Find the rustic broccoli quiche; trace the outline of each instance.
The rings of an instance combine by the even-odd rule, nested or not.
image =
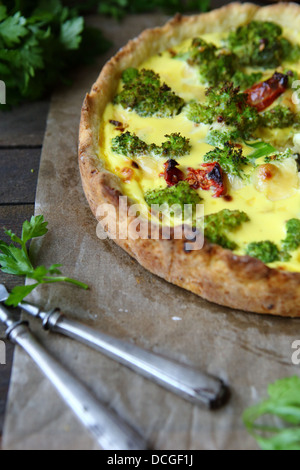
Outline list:
[[[262,8],[252,4],[234,3],[209,13],[188,17],[177,16],[163,27],[145,31],[136,39],[130,42],[106,64],[83,105],[79,141],[79,162],[84,190],[93,213],[100,219],[98,208],[106,204],[105,227],[118,244],[147,269],[170,282],[189,290],[210,301],[226,306],[247,311],[294,317],[300,316],[300,178],[300,6],[290,3],[278,4]],[[205,211],[198,219],[191,210],[187,232],[193,236],[176,237],[176,216],[171,212],[169,237],[162,236],[162,229],[155,238],[149,232],[149,219],[161,229],[164,222],[150,207],[168,203],[195,208],[201,203]],[[147,236],[130,236],[130,228],[135,220],[131,207],[136,204],[140,207],[140,232]],[[205,242],[199,249],[191,249],[191,244],[200,230],[204,230]],[[125,212],[120,210],[120,196],[127,196],[129,205]],[[121,236],[120,226],[129,230],[127,237]]]

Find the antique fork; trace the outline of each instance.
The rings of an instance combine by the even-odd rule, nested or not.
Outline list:
[[[41,320],[44,328],[70,337],[100,352],[146,377],[194,404],[201,405],[213,410],[222,407],[227,401],[229,397],[229,388],[219,379],[192,367],[175,362],[148,351],[140,348],[135,345],[102,333],[73,320],[66,318],[57,308],[46,312],[35,305],[27,302],[21,302],[18,306],[31,315]],[[0,284],[0,303],[8,298],[9,294],[4,286]]]
[[[85,387],[54,359],[36,339],[30,330],[27,322],[16,319],[14,314],[0,303],[0,321],[7,326],[6,335],[9,340],[23,348],[53,385],[65,402],[73,411],[77,417],[96,439],[99,445],[105,450],[143,450],[147,449],[144,439],[134,430],[113,412],[109,411],[107,407],[97,401]],[[0,287],[0,298],[2,302],[6,295],[4,289]]]

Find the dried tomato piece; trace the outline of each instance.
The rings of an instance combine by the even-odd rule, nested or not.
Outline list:
[[[176,167],[180,165],[175,161],[176,160],[170,159],[168,161],[164,163],[164,167],[165,169],[164,173],[160,174],[165,178],[165,180],[168,185],[168,186],[172,186],[185,179],[185,176],[183,172]]]
[[[221,166],[216,161],[211,163],[206,163],[202,165],[203,169],[198,169],[188,168],[189,173],[186,179],[193,188],[196,189],[208,190],[213,187],[215,191],[212,197],[217,197],[224,196],[227,190],[223,173]]]
[[[209,190],[211,186],[211,184],[208,180],[206,176],[207,175],[207,171],[206,170],[198,169],[188,168],[188,175],[186,179],[192,188],[196,189],[196,190],[200,188],[204,190]]]
[[[247,103],[251,106],[255,108],[260,112],[264,110],[270,106],[288,87],[288,76],[280,73],[276,71],[273,76],[269,79],[263,82],[254,85],[248,89],[244,92],[247,96]]]

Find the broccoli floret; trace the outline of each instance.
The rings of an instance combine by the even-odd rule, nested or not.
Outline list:
[[[169,86],[161,83],[159,75],[153,71],[144,69],[140,71],[131,68],[124,71],[123,76],[123,89],[114,99],[114,104],[120,104],[123,108],[135,110],[137,114],[143,117],[155,116],[156,117],[171,117],[179,113],[184,104],[184,100],[173,92]]]
[[[191,140],[180,135],[180,133],[175,133],[164,136],[169,139],[160,146],[153,143],[149,145],[142,140],[137,136],[127,131],[127,132],[117,136],[112,139],[112,150],[116,153],[133,158],[147,154],[154,154],[157,156],[170,158],[183,156],[189,154],[191,149],[190,141]]]
[[[268,128],[284,128],[292,126],[299,126],[300,122],[299,115],[293,112],[289,108],[285,106],[278,105],[272,109],[267,111],[260,115],[260,120],[261,126]]]
[[[194,213],[197,204],[199,204],[202,200],[196,191],[186,181],[182,181],[177,184],[173,186],[167,187],[163,189],[153,190],[148,191],[145,195],[145,201],[149,206],[154,205],[159,205],[168,204],[170,207],[176,204],[181,206],[182,210],[184,210],[184,205],[191,205]]]
[[[168,139],[166,142],[162,143],[161,147],[153,145],[153,151],[160,156],[171,158],[177,157],[184,156],[189,154],[191,149],[190,141],[191,140],[187,138],[180,135],[180,133],[174,133],[170,135],[164,135]]]
[[[228,142],[232,143],[239,142],[240,140],[239,133],[236,131],[223,131],[215,129],[211,131],[207,134],[206,141],[208,144],[217,147],[222,147]]]
[[[253,21],[248,24],[238,27],[235,31],[230,33],[226,43],[229,48],[238,58],[241,65],[248,66],[259,66],[265,68],[274,68],[280,65],[283,60],[298,60],[299,56],[299,46],[294,45],[289,41],[282,37],[283,30],[280,26],[272,22],[262,21]]]
[[[282,242],[282,246],[285,251],[293,251],[300,247],[300,220],[294,218],[289,220],[286,224],[286,230],[287,232],[286,237]]]
[[[131,158],[147,154],[148,152],[148,145],[136,135],[129,132],[127,132],[119,135],[112,139],[112,149],[114,152]]]
[[[274,162],[274,161],[279,162],[281,162],[288,158],[290,158],[293,154],[293,153],[291,149],[288,149],[283,152],[278,152],[273,154],[269,156],[266,156],[264,160],[266,164],[267,163]]]
[[[187,52],[180,53],[175,56],[177,58],[185,59],[190,65],[197,66],[200,74],[200,79],[202,83],[207,83],[211,86],[216,86],[221,83],[228,82],[233,82],[235,86],[239,86],[243,89],[248,88],[261,79],[262,75],[261,73],[256,73],[248,74],[241,70],[238,70],[239,66],[239,60],[237,56],[231,52],[222,48],[217,48],[217,46],[212,43],[207,42],[201,38],[195,38]]]
[[[213,123],[216,116],[215,110],[211,107],[206,105],[203,105],[195,101],[191,101],[186,107],[185,109],[187,118],[193,122],[197,123],[198,124],[211,124]]]
[[[240,137],[246,139],[251,137],[259,124],[259,116],[258,111],[247,103],[247,98],[246,94],[240,92],[239,88],[235,88],[231,82],[221,87],[208,89],[206,93],[207,99],[203,105],[192,101],[186,108],[187,118],[197,123],[211,124],[215,121],[222,122],[229,126],[231,126],[239,132]]]
[[[205,216],[204,221],[204,233],[206,238],[212,243],[218,244],[224,248],[228,249],[233,250],[237,248],[237,244],[228,238],[228,232],[232,232],[241,226],[244,222],[248,222],[250,220],[247,214],[243,212],[236,210],[232,211],[225,209],[217,213]]]
[[[246,73],[240,70],[239,70],[234,73],[234,74],[231,79],[232,83],[233,83],[234,87],[240,87],[240,89],[245,90],[251,87],[256,83],[260,81],[262,77],[262,73],[257,72],[257,73],[246,74]]]
[[[189,64],[198,66],[201,78],[203,83],[208,83],[214,86],[221,82],[229,81],[236,70],[236,56],[223,50],[219,50],[214,44],[208,43],[204,40],[200,38],[195,38],[192,42],[192,44],[187,54]]]
[[[253,242],[247,245],[246,254],[252,257],[260,260],[266,264],[278,261],[288,261],[291,256],[286,252],[278,250],[280,249],[273,242],[269,241],[262,241],[258,242]]]
[[[223,149],[218,147],[204,155],[204,162],[218,162],[224,172],[233,175],[243,178],[244,176],[243,167],[249,163],[249,160],[243,154],[242,148],[235,148],[233,144],[226,142]]]
[[[286,224],[286,238],[281,242],[282,246],[282,250],[279,249],[277,245],[270,241],[253,242],[248,245],[246,252],[248,255],[259,259],[266,264],[278,261],[289,261],[291,257],[288,251],[294,251],[300,247],[300,220],[294,218],[289,220]]]
[[[114,152],[131,158],[146,154],[148,153],[148,145],[137,136],[134,134],[129,133],[131,132],[126,132],[119,135],[112,139],[112,149]]]
[[[122,75],[122,79],[125,84],[130,83],[138,79],[139,73],[139,72],[137,69],[133,68],[129,68],[125,70]]]
[[[198,67],[200,74],[201,83],[207,83],[212,86],[215,86],[221,83],[232,81],[235,86],[239,86],[244,89],[251,86],[261,78],[262,74],[258,73],[247,74],[241,70],[237,70],[239,66],[239,61],[236,55],[222,48],[221,49],[212,43],[207,43],[203,38],[195,38],[192,42],[191,46],[187,52],[178,55],[175,57],[186,59],[189,64]]]

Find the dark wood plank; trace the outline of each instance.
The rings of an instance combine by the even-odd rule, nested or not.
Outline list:
[[[41,149],[0,149],[1,170],[0,175],[0,204],[19,204],[34,203],[40,158]]]
[[[33,146],[42,145],[44,137],[47,116],[49,108],[49,100],[45,100],[39,102],[26,104],[9,111],[0,111],[0,146]]]

